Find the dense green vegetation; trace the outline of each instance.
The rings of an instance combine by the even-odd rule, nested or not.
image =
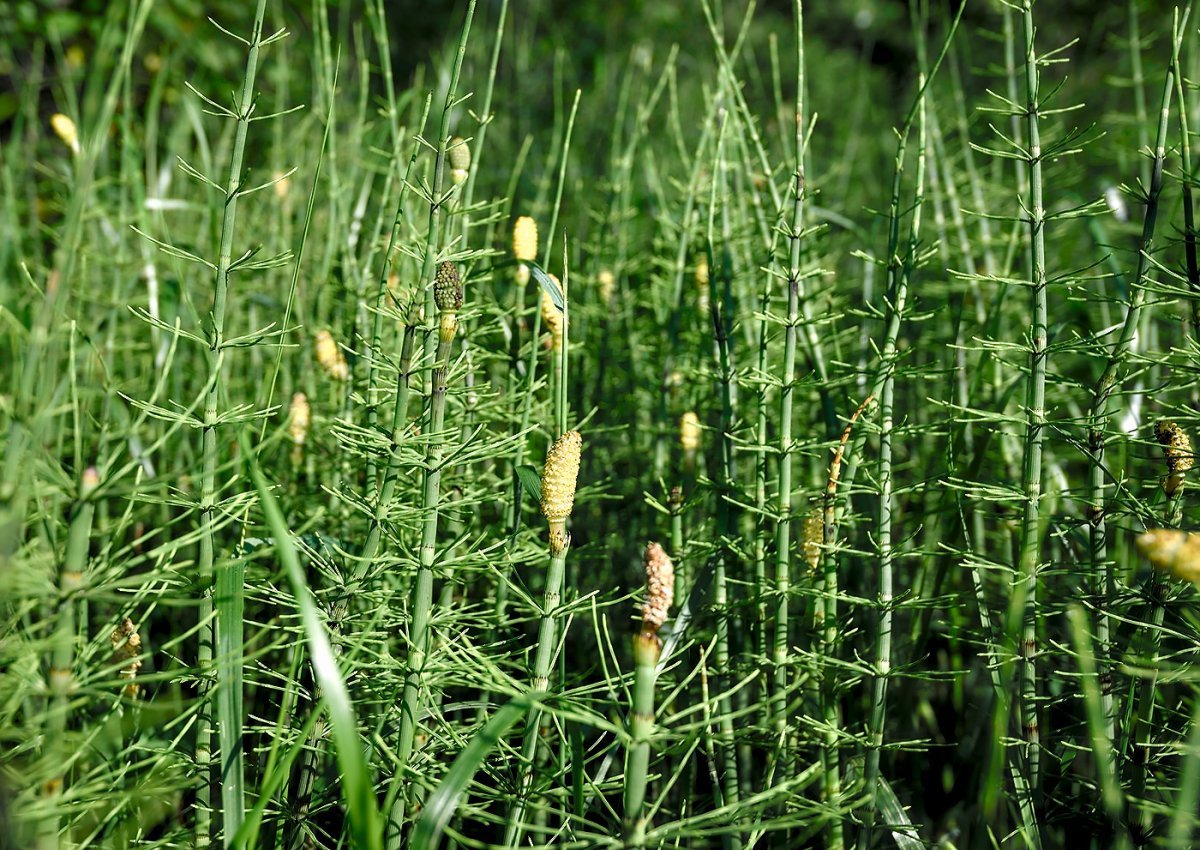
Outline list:
[[[1200,15],[1134,0],[1102,9],[1045,1],[631,4],[625,15],[584,4],[563,21],[564,4],[215,3],[126,2],[57,7],[21,0],[0,15],[0,613],[0,841],[15,847],[456,847],[1191,848],[1200,816],[1200,553],[1191,438],[1200,423],[1200,273],[1195,234],[1193,134],[1200,125]]]

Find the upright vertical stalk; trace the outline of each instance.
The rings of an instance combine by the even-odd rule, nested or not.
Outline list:
[[[1173,60],[1166,73],[1141,235],[1139,242],[1136,272],[1130,284],[1129,302],[1119,336],[1109,353],[1104,370],[1095,388],[1089,413],[1088,454],[1090,480],[1089,547],[1093,588],[1097,609],[1098,662],[1105,719],[1105,731],[1109,740],[1115,740],[1115,712],[1111,689],[1113,665],[1109,623],[1111,603],[1115,595],[1115,579],[1108,551],[1108,473],[1105,466],[1105,452],[1110,439],[1108,432],[1111,398],[1119,386],[1121,375],[1139,326],[1146,295],[1145,286],[1154,239],[1163,179],[1171,98],[1175,93],[1179,42],[1190,12],[1188,8],[1177,31]]]
[[[61,821],[62,815],[57,806],[65,785],[68,754],[64,746],[64,737],[70,721],[72,693],[76,685],[74,677],[75,652],[79,629],[79,594],[85,586],[85,574],[95,508],[92,496],[99,483],[98,471],[90,466],[81,476],[78,497],[75,502],[59,576],[58,616],[53,639],[51,661],[48,680],[53,701],[47,713],[46,749],[55,754],[49,761],[56,772],[44,785],[45,797],[52,806],[40,833],[39,846],[47,850],[55,850],[68,845],[60,841],[60,833],[67,827]]]
[[[780,775],[787,778],[790,759],[787,744],[787,714],[790,570],[791,564],[792,482],[792,428],[800,280],[805,191],[804,150],[804,70],[803,1],[796,0],[794,8],[797,45],[797,70],[794,194],[788,242],[787,302],[784,338],[784,358],[781,382],[779,433],[779,461],[776,539],[775,588],[776,597],[772,654],[773,668],[773,687],[771,704]]]
[[[442,208],[447,198],[442,196],[441,191],[446,164],[450,114],[455,102],[459,80],[477,0],[470,0],[461,32],[449,83],[439,119],[435,161],[432,177],[429,187],[429,209],[419,285],[425,288],[425,316],[426,324],[423,337],[421,364],[426,365],[432,363],[438,344],[438,321],[433,289],[429,284],[437,254],[438,236],[440,232]],[[426,398],[432,393],[433,371],[425,383]],[[427,404],[424,423],[428,426],[432,408]]]
[[[568,431],[558,438],[549,450],[541,478],[541,509],[549,528],[549,567],[547,574],[534,661],[531,671],[531,691],[548,691],[554,651],[558,640],[558,622],[566,559],[570,546],[570,534],[565,524],[572,512],[583,439],[578,431]],[[539,745],[541,710],[531,709],[527,722],[521,753],[518,788],[508,814],[503,847],[510,848],[518,846],[525,827],[524,819],[534,779]],[[567,345],[567,331],[564,314],[564,351]]]
[[[1197,804],[1200,799],[1200,700],[1193,692],[1193,703],[1189,729],[1183,755],[1183,765],[1177,793],[1174,802],[1174,813],[1166,843],[1170,850],[1187,850],[1193,846],[1192,840],[1197,822]],[[1181,110],[1185,109],[1181,103]]]
[[[393,850],[403,845],[403,824],[409,798],[408,769],[416,731],[420,692],[428,648],[433,599],[433,565],[438,527],[442,446],[437,438],[444,427],[445,396],[450,349],[457,326],[457,311],[461,303],[461,286],[453,310],[443,309],[437,296],[447,284],[441,275],[453,273],[453,285],[458,286],[458,271],[448,264],[449,270],[439,268],[439,280],[429,286],[435,260],[443,199],[440,195],[447,154],[449,118],[454,101],[477,0],[469,1],[450,78],[439,119],[435,161],[429,188],[429,208],[419,286],[425,289],[425,320],[421,364],[432,364],[426,395],[425,424],[430,441],[427,445],[422,504],[424,515],[418,570],[412,593],[409,629],[409,654],[402,699],[395,782],[402,783],[400,788],[393,788],[393,800],[388,814],[387,847]],[[444,316],[454,315],[453,330],[449,330]],[[415,303],[409,307],[409,325]],[[402,373],[400,380],[406,384],[408,376]],[[414,299],[421,299],[419,289]]]
[[[420,311],[416,306],[422,294],[417,289],[406,308],[390,433],[391,437],[389,456],[377,488],[374,510],[360,556],[355,568],[355,577],[359,582],[369,573],[379,552],[384,519],[393,499],[401,465],[399,447],[407,422],[416,328]],[[382,345],[383,306],[387,297],[389,271],[402,217],[405,192],[401,189],[382,267],[376,301],[376,309],[367,379],[368,394],[373,392],[379,350]],[[402,184],[407,185],[421,146],[414,146]],[[426,97],[418,132],[423,132],[428,118],[430,99]],[[369,395],[369,422],[375,415],[375,400]],[[426,244],[427,257],[436,249]],[[374,483],[373,477],[368,476],[368,486]]]
[[[1134,116],[1138,139],[1138,151],[1146,150],[1150,142],[1146,130],[1148,116],[1145,92],[1145,78],[1143,73],[1139,15],[1137,0],[1128,0],[1127,4],[1129,32],[1130,69],[1131,73],[1130,82],[1133,90],[1135,107]],[[1138,176],[1144,186],[1149,182],[1150,172],[1146,165],[1141,163]]]
[[[635,672],[632,709],[629,722],[629,731],[632,742],[628,750],[623,800],[624,808],[625,848],[636,848],[645,846],[646,820],[643,813],[647,785],[650,750],[649,738],[654,726],[655,688],[658,661],[661,653],[661,641],[656,634],[642,632],[634,636]]]
[[[554,651],[558,638],[558,622],[566,559],[571,539],[565,523],[572,513],[582,448],[582,438],[578,431],[566,431],[567,405],[565,388],[561,387],[555,398],[555,420],[561,435],[549,449],[541,477],[541,510],[548,523],[550,564],[547,574],[531,683],[532,691],[548,691]],[[504,847],[514,847],[520,842],[525,826],[525,815],[537,765],[540,736],[541,711],[535,707],[529,713],[522,747],[517,794],[510,809],[504,837]],[[561,342],[557,363],[561,383],[565,383],[569,350],[569,281],[564,259],[564,283],[562,291]],[[564,169],[579,95],[578,90],[564,141],[563,160]],[[560,173],[559,190],[561,200],[563,174]],[[559,207],[556,200],[555,219]],[[535,336],[533,350],[537,348]]]
[[[244,807],[241,694],[242,674],[242,609],[244,604],[243,565],[237,561],[222,566],[215,576],[216,471],[220,462],[219,435],[219,403],[223,388],[222,371],[224,356],[225,316],[237,210],[242,185],[244,152],[255,99],[255,82],[267,0],[258,0],[242,86],[235,102],[236,125],[222,210],[219,256],[213,282],[213,297],[208,330],[207,386],[202,429],[202,472],[199,511],[201,519],[198,573],[204,586],[199,607],[199,648],[197,658],[202,683],[213,658],[213,591],[222,597],[216,627],[222,643],[222,655],[218,662],[217,715],[222,763],[219,773],[211,770],[212,732],[207,693],[202,693],[202,707],[196,723],[195,761],[205,778],[198,792],[196,846],[208,846],[213,786],[220,787],[225,842],[230,842],[243,821]]]
[[[914,197],[906,252],[903,261],[890,263],[891,279],[888,287],[887,308],[895,320],[897,332],[886,337],[881,354],[882,379],[879,396],[880,422],[878,480],[880,490],[878,519],[875,531],[879,554],[878,624],[876,636],[874,682],[864,769],[865,787],[870,801],[864,814],[864,829],[859,833],[858,846],[863,850],[868,846],[875,815],[881,751],[886,715],[888,682],[892,663],[892,614],[895,556],[892,539],[892,526],[895,507],[892,462],[893,421],[898,332],[903,323],[910,279],[916,259],[917,242],[920,234],[926,170],[927,110],[925,98],[920,99],[918,117],[918,146]],[[920,73],[919,84],[924,88],[925,74]]]
[[[1182,171],[1181,187],[1184,225],[1185,266],[1188,284],[1193,294],[1190,300],[1190,307],[1193,338],[1200,339],[1200,262],[1198,264],[1193,189],[1192,142],[1189,130],[1188,112],[1184,92],[1183,74],[1180,65],[1180,53],[1182,24],[1177,21],[1173,48],[1171,68],[1174,74],[1176,99],[1179,119],[1181,165]],[[1184,11],[1182,25],[1186,23],[1192,7],[1190,3]]]
[[[730,334],[732,304],[730,280],[731,273],[728,241],[722,247],[722,263],[718,270],[714,261],[714,222],[719,202],[723,207],[726,201],[724,188],[725,172],[724,150],[727,115],[721,114],[719,122],[711,189],[706,243],[708,256],[710,305],[714,335],[714,345],[721,404],[721,427],[720,456],[721,480],[718,496],[718,539],[715,557],[713,599],[717,614],[714,660],[723,685],[728,682],[731,658],[729,628],[731,621],[727,575],[729,538],[733,528],[729,499],[732,495],[734,486],[733,429],[734,383]],[[720,699],[719,712],[721,763],[724,805],[736,805],[740,798],[736,738],[730,698],[726,696]],[[742,834],[733,831],[726,838],[728,850],[741,850]],[[722,291],[718,292],[717,279],[723,280]]]
[[[635,665],[634,687],[629,729],[632,741],[627,750],[623,801],[624,811],[625,847],[632,848],[645,846],[646,820],[644,812],[650,753],[650,737],[653,731],[655,703],[654,691],[663,645],[658,633],[668,616],[674,597],[675,576],[671,559],[658,543],[650,542],[645,549],[646,599],[642,607],[642,621],[640,630],[633,638],[633,654]]]
[[[1025,50],[1026,109],[1030,195],[1027,210],[1031,280],[1030,358],[1025,400],[1026,420],[1021,488],[1024,503],[1016,565],[1017,577],[1008,612],[1007,632],[1011,639],[1019,634],[1020,713],[1024,740],[1024,768],[1030,789],[1035,795],[1038,785],[1040,742],[1038,726],[1036,669],[1037,591],[1040,545],[1039,525],[1041,516],[1043,433],[1046,421],[1045,402],[1046,374],[1048,355],[1047,332],[1047,280],[1044,237],[1045,215],[1039,118],[1041,110],[1038,61],[1035,51],[1032,0],[1023,0],[1022,34]]]
[[[1131,805],[1144,799],[1150,759],[1150,747],[1159,661],[1158,655],[1162,640],[1167,580],[1163,570],[1155,569],[1151,571],[1149,592],[1150,602],[1149,625],[1143,636],[1150,670],[1137,686],[1136,702],[1133,699],[1134,681],[1130,687],[1133,712],[1126,735],[1125,750],[1134,776],[1129,796]],[[1174,422],[1161,421],[1156,424],[1155,436],[1163,448],[1167,473],[1162,482],[1166,503],[1164,507],[1164,527],[1170,529],[1179,528],[1183,512],[1183,497],[1186,485],[1185,474],[1194,464],[1193,445],[1185,432]],[[1143,805],[1139,829],[1135,834],[1142,840],[1152,832],[1154,809]]]
[[[388,848],[396,850],[403,845],[403,821],[414,783],[406,782],[421,707],[420,698],[430,643],[430,624],[433,606],[433,575],[440,510],[440,484],[444,451],[442,438],[450,356],[458,324],[458,312],[463,302],[462,287],[457,269],[452,262],[442,262],[439,267],[433,291],[438,314],[438,347],[432,377],[432,391],[428,407],[429,427],[425,461],[423,499],[424,516],[418,570],[411,603],[412,618],[409,628],[409,652],[402,698],[400,730],[397,751],[397,776],[404,786],[395,798],[389,817]]]

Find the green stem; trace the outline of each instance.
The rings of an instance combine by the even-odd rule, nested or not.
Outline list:
[[[213,654],[213,589],[218,595],[216,628],[222,644],[217,669],[217,724],[222,762],[219,772],[213,772],[211,762],[212,733],[209,709],[203,706],[196,724],[196,761],[201,773],[208,773],[198,793],[196,846],[209,845],[209,813],[216,785],[220,790],[224,839],[230,842],[243,821],[245,802],[241,699],[244,586],[238,579],[242,568],[230,562],[215,573],[216,475],[220,461],[219,436],[219,404],[223,388],[222,371],[224,356],[225,315],[237,211],[243,177],[243,160],[255,97],[255,82],[267,0],[258,0],[243,81],[235,106],[237,118],[221,219],[219,259],[214,278],[213,300],[209,323],[208,380],[202,431],[202,472],[199,510],[201,522],[198,572],[204,587],[201,595],[198,664],[203,684]],[[204,693],[201,699],[206,703],[212,694]]]
[[[83,474],[73,516],[69,526],[67,542],[61,566],[56,629],[54,635],[49,680],[53,702],[48,713],[46,743],[48,749],[56,755],[49,761],[56,773],[45,785],[45,798],[50,807],[49,815],[43,823],[39,846],[48,850],[70,847],[69,830],[58,804],[64,790],[67,769],[73,758],[64,741],[71,717],[71,699],[76,686],[74,675],[75,651],[79,630],[81,593],[86,586],[86,571],[95,507],[92,495],[99,483],[96,470],[90,467]]]
[[[551,666],[558,639],[558,620],[569,540],[568,536],[566,544],[560,550],[552,549],[540,617],[535,659],[531,672],[531,691],[549,691]],[[525,817],[532,788],[538,751],[541,710],[535,706],[529,713],[521,751],[520,778],[517,791],[508,815],[503,845],[506,849],[518,846],[525,827]]]
[[[1019,646],[1019,701],[1023,740],[1024,773],[1035,796],[1039,785],[1040,737],[1038,726],[1036,664],[1037,644],[1037,587],[1039,564],[1043,462],[1043,434],[1046,422],[1045,397],[1048,354],[1047,329],[1047,281],[1044,234],[1045,216],[1040,129],[1040,96],[1038,59],[1035,51],[1032,0],[1024,0],[1022,26],[1025,54],[1026,109],[1030,194],[1027,217],[1029,232],[1029,263],[1031,290],[1030,356],[1025,402],[1026,419],[1021,486],[1024,503],[1015,568],[1016,578],[1009,606],[1006,632],[1010,643]],[[1033,806],[1036,821],[1036,806],[1033,800],[1019,802],[1024,806]]]
[[[655,717],[655,687],[658,663],[661,652],[661,642],[656,634],[644,631],[634,636],[635,673],[632,710],[629,722],[630,745],[627,754],[624,790],[624,809],[625,847],[642,847],[645,843],[646,819],[643,814],[648,778],[650,743]]]
[[[1172,850],[1187,850],[1193,846],[1192,839],[1197,821],[1197,805],[1200,800],[1200,700],[1193,693],[1193,705],[1189,731],[1185,751],[1183,755],[1184,762],[1174,807],[1174,813],[1167,842],[1167,846]]]
[[[892,539],[893,515],[895,508],[892,462],[893,419],[898,335],[904,319],[909,282],[914,264],[921,224],[926,170],[927,118],[926,101],[921,98],[918,122],[919,132],[914,201],[905,260],[897,258],[888,264],[891,278],[888,289],[887,308],[896,331],[885,339],[881,360],[883,379],[879,397],[880,419],[878,482],[880,490],[878,519],[875,531],[879,555],[878,622],[875,651],[875,674],[864,771],[865,785],[869,800],[864,816],[864,829],[859,833],[858,846],[864,850],[868,846],[875,815],[886,714],[888,682],[892,665],[892,633],[895,554]],[[922,87],[925,79],[923,72],[919,78]],[[893,219],[893,227],[898,226],[898,220]]]
[[[713,601],[717,616],[714,657],[717,671],[723,685],[728,684],[731,674],[730,625],[733,620],[730,609],[727,569],[729,557],[728,542],[733,533],[733,520],[729,499],[733,497],[735,481],[733,435],[735,376],[732,364],[732,342],[730,336],[732,321],[731,260],[727,238],[722,248],[720,268],[714,262],[714,221],[717,211],[719,189],[724,236],[727,230],[724,147],[726,118],[722,118],[718,132],[712,181],[706,242],[708,255],[710,304],[721,409],[720,469],[721,479],[718,495],[718,540],[713,581]],[[724,805],[736,805],[740,798],[736,736],[731,699],[727,694],[719,699],[721,770]],[[743,838],[738,831],[726,836],[727,850],[740,850]],[[724,281],[721,290],[717,289],[718,276]]]
[[[790,229],[788,233],[789,251],[787,282],[787,300],[779,426],[779,468],[776,540],[774,633],[773,638],[773,685],[771,709],[779,767],[776,775],[783,779],[789,778],[790,755],[787,744],[788,654],[790,625],[789,614],[792,514],[792,424],[801,277],[801,260],[805,191],[803,115],[804,67],[803,0],[795,0],[795,17],[797,44],[797,77],[794,194]]]
[[[416,144],[409,159],[399,191],[386,251],[383,256],[377,290],[370,348],[366,353],[367,365],[367,427],[373,430],[376,426],[379,406],[376,396],[376,387],[380,353],[383,345],[384,306],[388,297],[388,280],[398,240],[406,193],[421,146]],[[378,483],[376,509],[360,559],[355,569],[356,578],[361,579],[372,568],[380,537],[380,511],[385,510],[391,499],[385,500],[383,492],[390,482],[393,490],[397,471],[397,446],[393,439],[392,449],[383,479]],[[405,323],[403,346],[407,347],[407,360],[402,353],[401,380],[397,386],[397,397],[393,414],[392,433],[394,438],[397,431],[397,416],[400,416],[400,428],[406,416],[406,405],[409,386],[407,371],[412,349],[412,321]],[[427,97],[417,133],[423,133],[427,122],[430,102]],[[376,482],[373,459],[367,471],[368,486]],[[394,123],[395,105],[389,99],[389,112]],[[390,78],[390,61],[386,66]],[[397,156],[399,143],[397,138]]]
[[[411,391],[412,361],[417,326],[410,322],[404,327],[390,435],[388,462],[381,480],[367,535],[360,558],[355,568],[355,580],[360,581],[368,575],[379,554],[383,528],[388,511],[392,504],[401,470],[401,448],[408,419],[408,410]]]
[[[1139,685],[1132,717],[1126,735],[1125,751],[1130,758],[1133,774],[1129,797],[1130,806],[1144,801],[1147,780],[1150,769],[1150,749],[1158,674],[1159,657],[1165,614],[1165,597],[1167,589],[1167,577],[1161,570],[1152,570],[1149,589],[1150,615],[1145,633],[1148,642],[1147,655],[1149,674],[1143,677]],[[1178,528],[1182,517],[1184,485],[1180,484],[1173,494],[1168,495],[1164,513],[1164,525],[1168,528]],[[1153,823],[1153,808],[1143,805],[1140,821],[1140,836],[1149,836]]]
[[[1108,355],[1107,362],[1094,392],[1089,419],[1088,449],[1091,495],[1089,515],[1089,548],[1093,586],[1098,611],[1096,630],[1106,734],[1109,740],[1115,740],[1115,710],[1112,695],[1112,653],[1109,618],[1115,592],[1115,578],[1108,550],[1107,505],[1108,475],[1105,464],[1111,398],[1119,386],[1122,370],[1137,333],[1146,296],[1145,285],[1149,264],[1147,259],[1153,248],[1164,170],[1171,98],[1175,93],[1179,42],[1191,9],[1184,12],[1182,25],[1177,29],[1173,61],[1166,74],[1160,111],[1150,183],[1148,187],[1136,271],[1130,285],[1130,299],[1120,334]]]
[[[1175,90],[1179,119],[1181,165],[1182,169],[1181,189],[1184,221],[1184,235],[1185,261],[1188,284],[1193,294],[1191,301],[1191,317],[1193,338],[1200,339],[1200,263],[1197,258],[1196,233],[1192,182],[1194,178],[1192,168],[1191,139],[1189,131],[1188,113],[1184,91],[1184,77],[1180,64],[1181,35],[1192,8],[1190,2],[1184,11],[1182,23],[1177,22],[1172,55],[1172,67],[1175,83]]]
[[[407,775],[411,761],[416,731],[422,707],[421,694],[430,645],[430,625],[433,607],[433,575],[440,508],[440,484],[444,446],[441,441],[444,425],[445,403],[448,380],[449,360],[453,339],[444,335],[439,342],[436,366],[433,371],[429,413],[430,427],[426,451],[423,498],[424,519],[418,570],[411,603],[412,618],[409,635],[409,655],[403,690],[396,774],[403,787],[395,798],[389,817],[388,850],[396,850],[403,845],[403,825],[408,802],[415,797],[409,793],[414,786]]]

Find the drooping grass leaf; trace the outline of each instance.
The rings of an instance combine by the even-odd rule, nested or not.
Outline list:
[[[564,302],[563,293],[560,286],[539,266],[535,263],[531,262],[526,262],[534,278],[542,289],[547,293],[554,305],[560,313],[564,312]]]
[[[516,468],[517,475],[525,491],[536,502],[541,498],[541,490],[540,475],[534,466],[527,464],[522,464]]]
[[[437,850],[445,828],[482,763],[511,727],[524,717],[544,694],[533,692],[515,697],[494,714],[457,757],[446,775],[427,803],[415,830],[411,846],[412,850]]]
[[[373,792],[369,770],[363,755],[363,746],[350,696],[324,625],[313,600],[284,516],[259,465],[245,431],[241,435],[242,452],[248,461],[265,519],[274,537],[276,550],[287,573],[301,615],[314,674],[321,688],[330,719],[345,802],[355,846],[375,850],[382,849],[381,821]]]

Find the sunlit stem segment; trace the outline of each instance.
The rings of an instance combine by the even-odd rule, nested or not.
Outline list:
[[[654,695],[658,664],[663,645],[657,634],[644,629],[633,638],[633,652],[635,663],[635,673],[632,711],[629,722],[630,743],[627,755],[624,794],[625,846],[631,848],[645,846],[646,819],[643,811],[646,793],[650,752],[650,739],[654,725],[655,699]]]

